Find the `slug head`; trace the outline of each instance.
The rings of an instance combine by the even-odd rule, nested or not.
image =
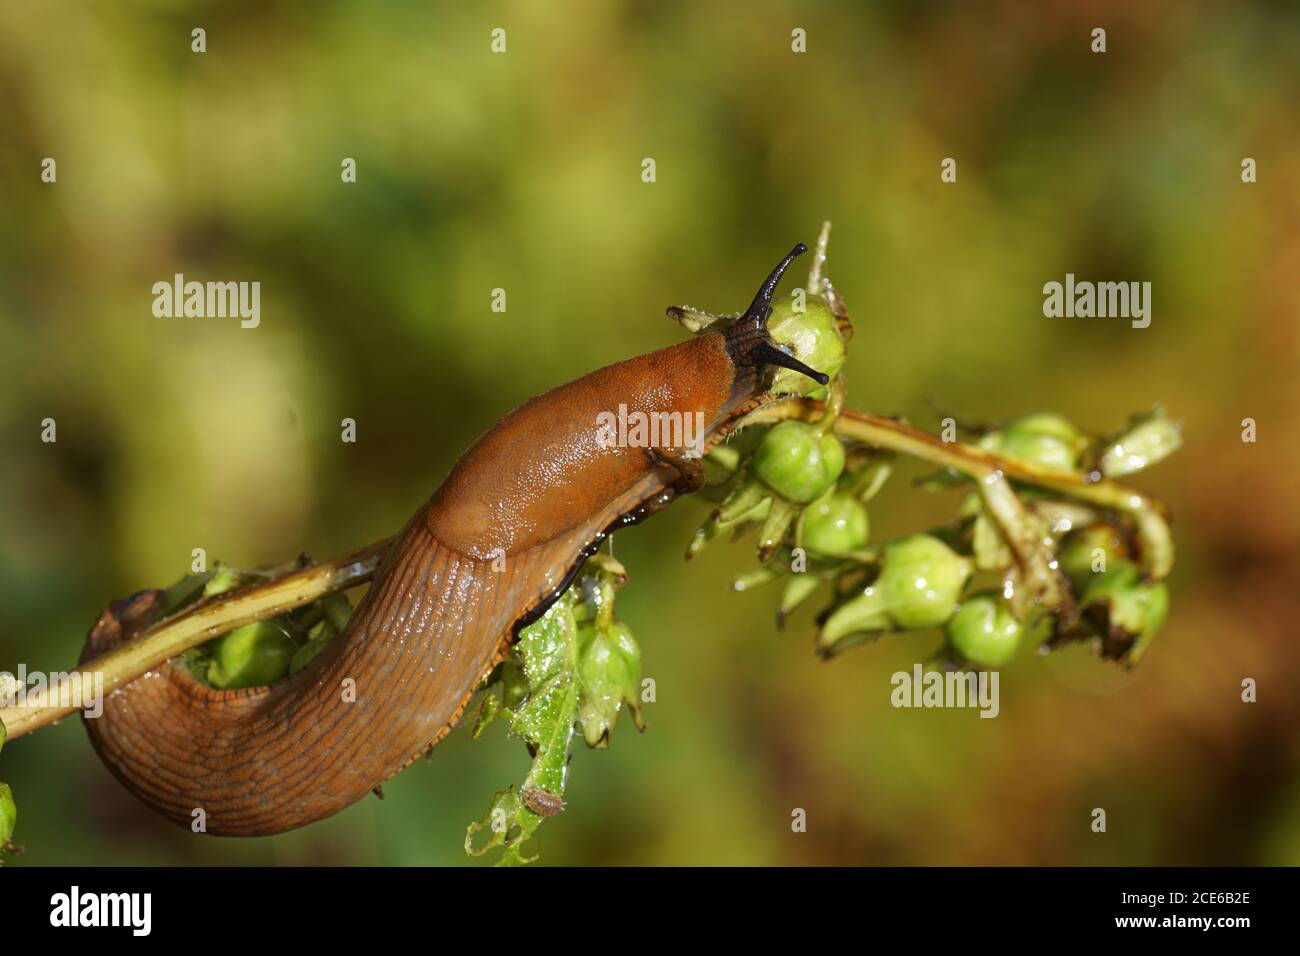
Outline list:
[[[747,383],[746,391],[756,390],[762,377],[757,373],[767,366],[779,366],[807,376],[822,385],[828,384],[829,376],[810,367],[775,344],[767,328],[767,322],[772,312],[771,302],[776,288],[786,270],[796,257],[807,251],[806,244],[798,243],[775,267],[760,287],[747,310],[722,330],[727,354],[736,370],[738,386],[742,381]]]

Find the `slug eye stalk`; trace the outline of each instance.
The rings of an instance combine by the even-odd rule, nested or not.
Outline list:
[[[774,268],[760,287],[746,312],[736,321],[741,322],[753,322],[764,328],[771,311],[771,301],[781,278],[795,258],[807,251],[807,246],[800,241],[792,249]]]
[[[829,378],[826,374],[816,371],[798,359],[769,342],[760,342],[751,348],[748,354],[749,361],[753,364],[771,365],[786,368],[804,375],[824,386],[829,383]]]
[[[723,331],[729,356],[735,366],[778,366],[800,373],[823,385],[829,384],[829,376],[810,367],[774,344],[767,329],[767,322],[772,312],[771,303],[776,288],[786,270],[795,258],[807,251],[807,246],[800,241],[777,265],[762,284],[747,310]]]

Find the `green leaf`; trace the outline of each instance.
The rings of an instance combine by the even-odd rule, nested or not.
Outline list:
[[[498,848],[504,850],[496,865],[513,866],[531,863],[538,857],[525,855],[524,848],[551,809],[539,814],[533,807],[561,806],[578,707],[577,664],[577,626],[574,616],[575,587],[570,589],[536,622],[523,630],[514,650],[520,663],[516,672],[528,689],[521,697],[519,683],[503,669],[500,685],[483,703],[473,732],[476,737],[497,716],[509,715],[511,731],[526,740],[534,753],[533,762],[520,791],[513,786],[496,794],[486,814],[466,829],[465,852],[476,857]],[[475,837],[484,830],[491,834],[485,842],[475,844]]]
[[[511,786],[507,790],[497,793],[488,811],[478,820],[469,825],[465,840],[465,852],[472,856],[481,856],[492,850],[500,848],[505,849],[495,864],[501,866],[520,866],[536,861],[538,856],[524,856],[523,849],[543,818],[525,807],[516,788]],[[486,842],[477,845],[473,842],[477,834],[483,830],[492,834]]]

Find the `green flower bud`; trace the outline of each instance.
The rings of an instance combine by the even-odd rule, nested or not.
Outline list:
[[[780,546],[790,526],[798,516],[800,508],[784,500],[776,499],[771,502],[769,512],[761,527],[757,553],[760,562],[767,562]]]
[[[1096,576],[1086,590],[1082,600],[1084,616],[1096,627],[1102,638],[1102,656],[1112,659],[1121,659],[1131,664],[1140,658],[1165,620],[1168,612],[1168,591],[1163,583],[1142,583],[1139,568],[1132,561],[1120,560],[1113,563],[1105,573]]]
[[[800,361],[833,379],[844,367],[847,352],[845,341],[839,330],[837,320],[821,296],[806,295],[804,312],[795,312],[793,296],[788,296],[773,305],[772,314],[768,321],[768,329],[774,342],[787,347]],[[777,368],[771,389],[779,394],[796,395],[808,395],[825,388],[800,373],[787,369]]]
[[[16,806],[9,786],[5,784],[0,784],[0,852],[8,845],[15,828],[17,815]]]
[[[586,639],[579,651],[578,676],[581,695],[577,717],[588,747],[606,747],[623,703],[628,704],[639,727],[640,721],[637,711],[641,666],[639,648],[628,630],[621,622],[616,621],[606,629],[594,628],[587,629]]]
[[[997,454],[1034,463],[1057,470],[1074,470],[1078,465],[1080,456],[1087,444],[1087,439],[1069,422],[1060,416],[1048,413],[1036,413],[1016,419],[1002,429],[983,436],[978,444],[981,449]]]
[[[876,584],[885,595],[887,605],[897,625],[908,630],[941,626],[952,616],[971,571],[971,562],[953,551],[939,539],[927,534],[913,534],[886,545],[882,572]]]
[[[784,587],[776,617],[777,627],[783,627],[785,619],[820,587],[823,582],[818,576],[810,572],[801,572],[791,576]]]
[[[781,575],[778,571],[769,565],[763,565],[737,575],[732,581],[731,588],[738,592],[750,590],[778,579]]]
[[[839,494],[833,494],[817,500],[806,508],[803,515],[802,543],[807,547],[827,555],[842,555],[859,550],[866,545],[869,534],[869,516],[866,508],[855,498]]]
[[[964,601],[947,626],[947,634],[950,645],[967,661],[978,666],[996,667],[1006,663],[1013,658],[1019,647],[1022,635],[1022,626],[1005,603],[987,591],[971,597]]]
[[[1125,540],[1116,527],[1107,523],[1097,523],[1067,535],[1060,550],[1059,564],[1061,569],[1077,592],[1084,592],[1097,576],[1106,572],[1116,563],[1130,557],[1130,550]]]
[[[1144,469],[1170,455],[1181,446],[1181,431],[1179,426],[1166,418],[1162,408],[1157,408],[1133,420],[1127,430],[1103,449],[1099,461],[1100,470],[1106,477],[1118,477]]]
[[[271,621],[259,621],[233,630],[213,641],[211,647],[211,660],[207,674],[208,682],[217,689],[238,689],[263,686],[275,683],[287,675],[296,645],[283,628]]]
[[[888,609],[884,592],[873,584],[834,610],[826,619],[817,635],[817,649],[824,656],[829,656],[867,640],[875,639],[882,632],[891,628],[894,623]]]
[[[772,501],[770,490],[761,482],[753,479],[742,481],[734,487],[722,503],[695,533],[686,553],[686,559],[690,560],[706,545],[720,534],[729,530],[738,531],[749,522],[765,520],[768,515]]]
[[[843,469],[845,457],[843,447],[833,435],[821,435],[813,425],[795,421],[781,421],[767,433],[754,458],[754,471],[770,489],[788,501],[805,504],[820,498],[838,478]]]

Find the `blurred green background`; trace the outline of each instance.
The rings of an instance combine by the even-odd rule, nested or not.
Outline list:
[[[1300,863],[1300,506],[1297,502],[1300,276],[1300,12],[1293,3],[660,3],[139,3],[0,0],[0,668],[66,669],[107,601],[181,576],[195,547],[240,566],[336,554],[396,531],[475,436],[523,399],[607,363],[680,340],[665,305],[741,309],[777,256],[833,219],[829,270],[858,327],[847,372],[852,405],[936,427],[935,407],[975,421],[1049,408],[1102,432],[1157,401],[1185,423],[1186,448],[1136,481],[1171,504],[1179,548],[1171,618],[1142,666],[1126,674],[1076,648],[1003,670],[1001,716],[891,709],[889,675],[930,654],[935,634],[891,638],[823,665],[812,656],[808,614],[776,631],[773,593],[728,594],[729,576],[753,563],[751,545],[717,545],[690,566],[680,556],[704,506],[688,500],[615,540],[633,579],[618,600],[659,689],[643,736],[623,721],[609,751],[575,753],[568,810],[541,829],[547,864],[1187,864]],[[0,771],[19,801],[20,864],[461,864],[464,827],[528,767],[523,746],[498,734],[474,743],[463,728],[373,798],[319,825],[268,840],[195,837],[148,813],[102,769],[76,719],[6,745]],[[151,285],[174,275],[262,282],[262,324],[153,317]],[[1065,276],[1153,282],[1153,323],[1043,318],[1041,285]],[[908,471],[873,506],[873,536],[886,537],[949,518],[959,498],[911,491]],[[1093,27],[1108,29],[1108,53],[1088,51]],[[357,444],[338,441],[342,417],[357,419]],[[1090,832],[1091,808],[1107,808],[1108,833]],[[957,158],[958,183],[940,183],[939,162]],[[1243,677],[1259,681],[1259,703],[1240,702]],[[40,443],[43,418],[57,419],[58,444]],[[1244,417],[1258,420],[1258,444],[1239,440]],[[492,28],[507,29],[507,53],[489,51]],[[1240,181],[1245,156],[1258,160],[1259,183]],[[207,29],[207,53],[189,51],[193,27]],[[342,158],[357,159],[358,182],[340,182]],[[39,181],[45,156],[57,159],[57,184]],[[791,833],[792,809],[807,810],[808,833]],[[507,289],[508,312],[490,311],[492,289]],[[807,53],[790,52],[793,28],[807,30]],[[657,182],[641,182],[644,157],[656,159]]]

